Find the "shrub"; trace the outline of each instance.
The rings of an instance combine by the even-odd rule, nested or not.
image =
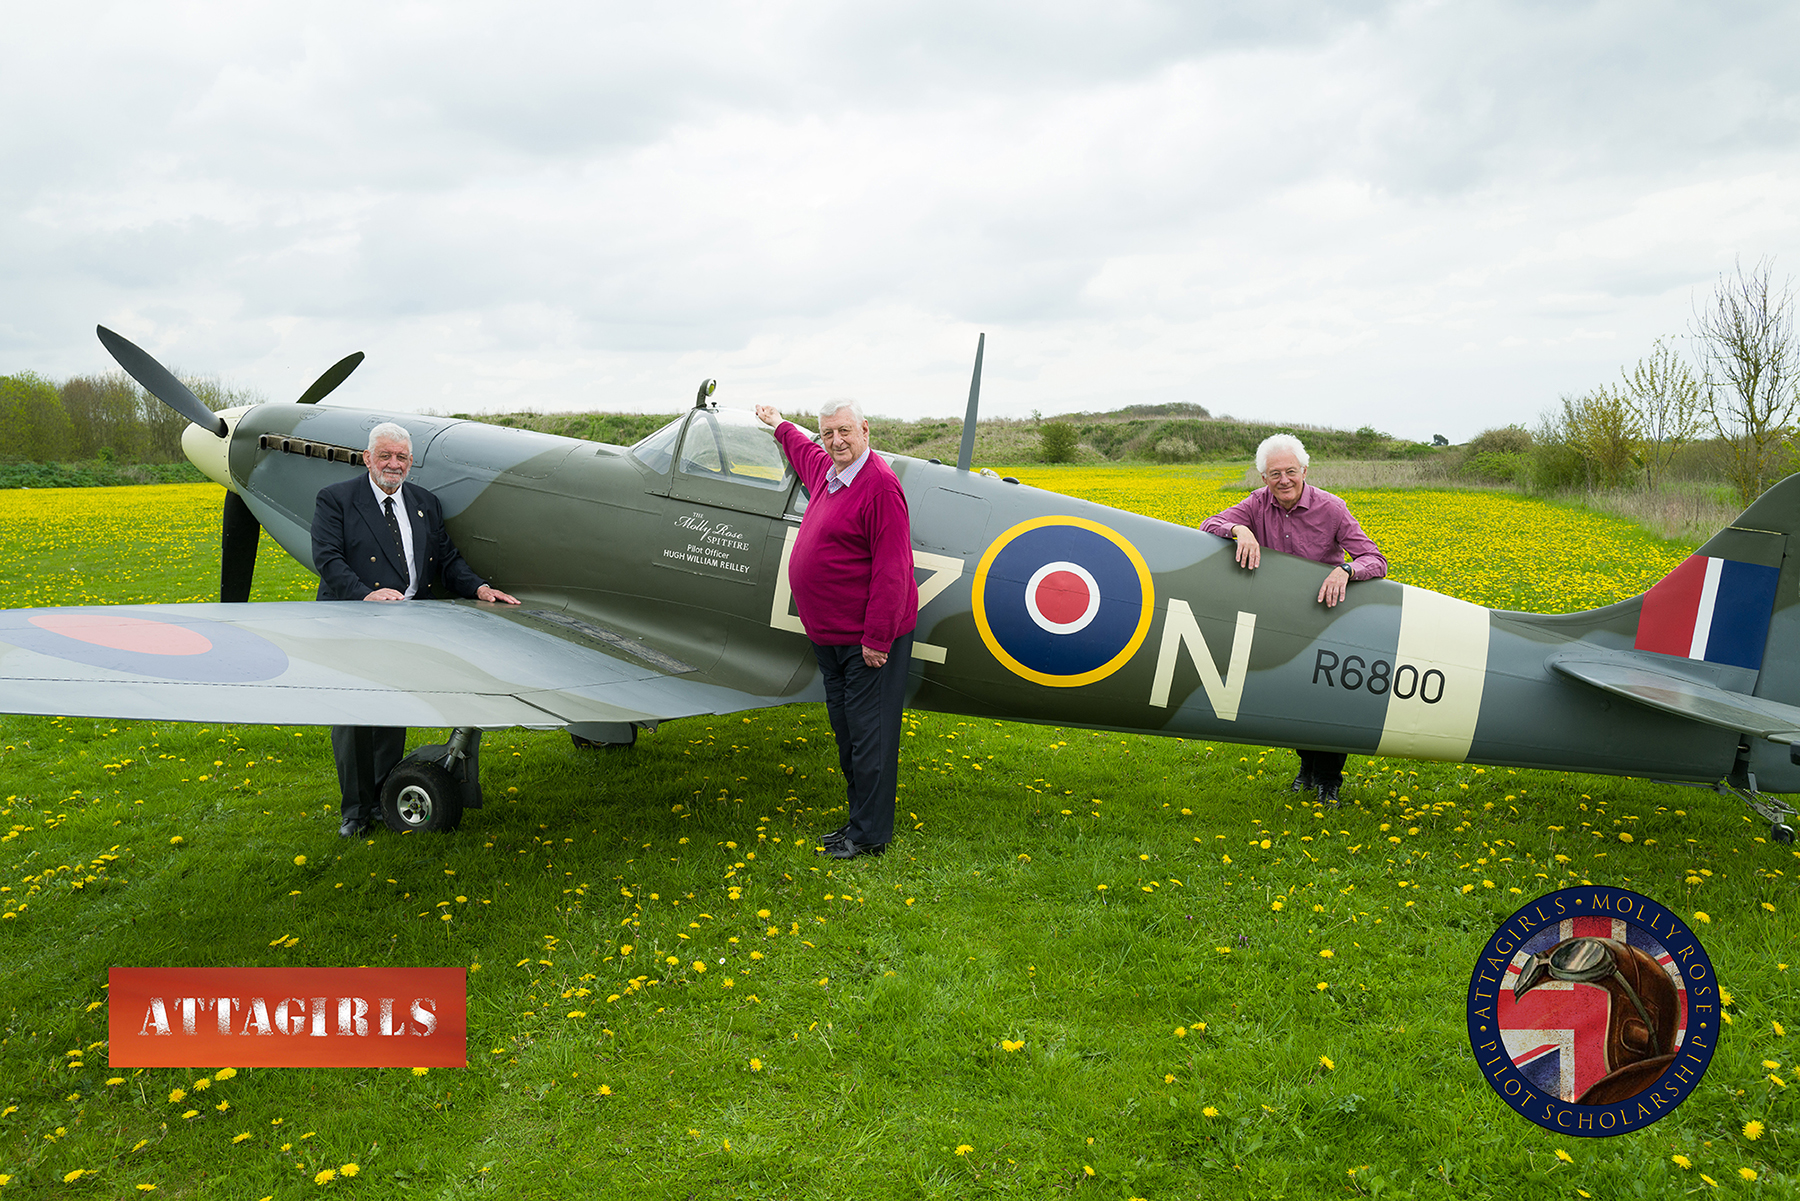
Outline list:
[[[1061,463],[1074,461],[1078,435],[1076,428],[1070,423],[1063,421],[1053,421],[1044,424],[1040,430],[1040,457],[1044,463]]]

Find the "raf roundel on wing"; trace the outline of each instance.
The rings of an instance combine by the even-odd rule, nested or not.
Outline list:
[[[142,616],[107,608],[74,608],[48,611],[24,610],[0,614],[0,642],[69,662],[163,680],[202,683],[244,683],[272,679],[286,671],[290,661],[281,649],[249,630],[183,613],[176,605]]]
[[[1003,533],[984,554],[975,574],[972,599],[978,629],[993,655],[1015,675],[1050,686],[1077,686],[1105,678],[1123,665],[1143,642],[1150,620],[1154,590],[1147,565],[1131,542],[1098,523],[1070,517],[1046,517],[1024,522]]]

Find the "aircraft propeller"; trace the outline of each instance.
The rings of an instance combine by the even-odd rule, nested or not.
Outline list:
[[[185,385],[143,349],[103,326],[96,326],[97,335],[112,357],[146,390],[195,425],[223,439],[229,436],[230,428]],[[260,522],[238,494],[228,489],[224,498],[221,533],[221,602],[246,602],[249,598],[261,532]],[[334,390],[364,361],[365,353],[359,351],[340,359],[313,382],[299,398],[298,404],[315,404]]]
[[[153,395],[195,425],[225,439],[230,432],[226,422],[215,414],[183,383],[140,347],[103,326],[96,325],[96,333],[105,348],[126,372]]]

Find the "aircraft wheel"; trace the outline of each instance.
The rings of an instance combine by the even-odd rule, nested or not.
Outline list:
[[[383,821],[391,831],[446,832],[456,828],[462,816],[462,789],[441,766],[430,762],[411,762],[400,765],[389,775],[383,786],[381,804]]]
[[[1771,837],[1779,845],[1793,845],[1795,838],[1795,832],[1793,828],[1787,825],[1778,823],[1771,827]]]

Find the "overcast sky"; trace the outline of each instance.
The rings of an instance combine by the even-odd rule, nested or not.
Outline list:
[[[1800,12],[1794,3],[1545,2],[957,3],[158,3],[8,5],[0,52],[0,374],[30,369],[58,378],[110,368],[92,327],[106,323],[178,370],[210,373],[285,401],[351,349],[370,356],[334,402],[409,410],[678,409],[713,375],[721,404],[801,407],[844,394],[895,417],[961,413],[978,330],[988,333],[983,412],[1013,416],[1186,400],[1241,417],[1465,438],[1612,379],[1659,335],[1681,333],[1721,272],[1774,255],[1779,276],[1800,269]]]

